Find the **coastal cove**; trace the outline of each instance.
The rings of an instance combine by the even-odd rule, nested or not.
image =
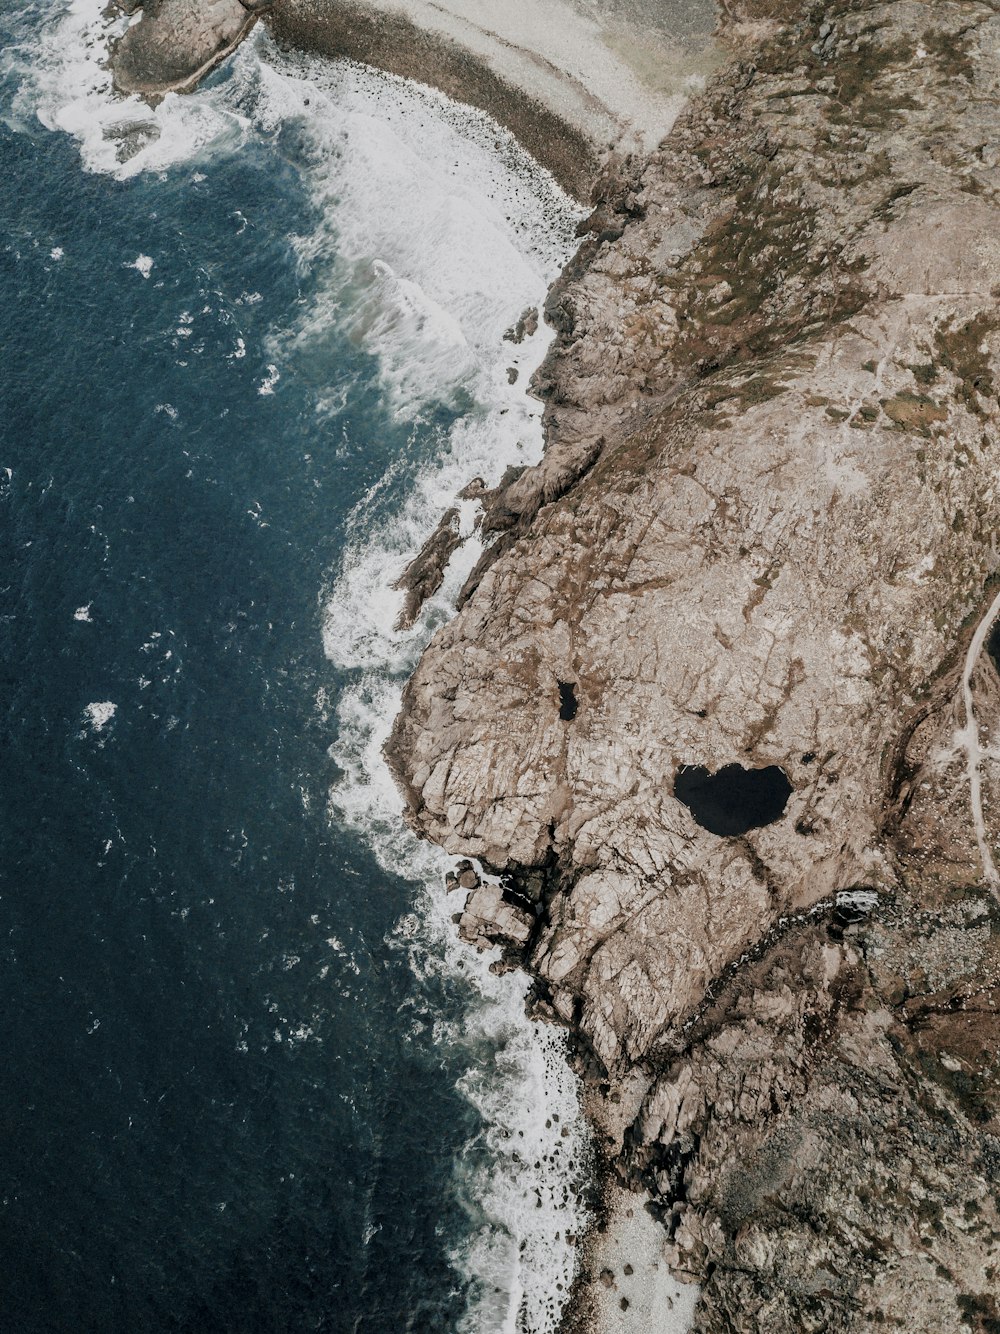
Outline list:
[[[996,657],[1000,504],[1000,16],[991,0],[736,0],[723,11],[642,0],[513,2],[394,0],[148,0],[111,9],[73,0],[54,25],[35,11],[8,22],[3,149],[16,190],[7,204],[9,311],[45,310],[44,341],[12,314],[8,417],[20,427],[5,478],[12,552],[10,729],[31,782],[8,819],[19,1054],[49,1132],[20,1117],[24,1167],[2,1220],[30,1258],[71,1141],[84,1145],[52,1248],[15,1269],[11,1300],[30,1317],[55,1295],[104,1305],[69,1314],[80,1328],[287,1328],[454,1330],[461,1334],[987,1334],[1000,1319],[1000,928],[995,885],[1000,822],[1000,672]],[[121,1220],[88,1233],[85,1178],[134,1214],[126,1260]],[[55,1058],[35,1060],[41,976],[59,977]],[[58,320],[82,313],[96,362],[88,401]],[[60,880],[85,868],[80,924],[62,936]],[[114,1081],[151,1147],[123,1159]],[[144,962],[143,1007],[107,961],[117,954]],[[40,809],[85,820],[89,833],[43,822],[39,855],[26,833]],[[101,220],[92,248],[69,234],[76,214]],[[155,1040],[155,1024],[176,1011],[187,1042]],[[61,588],[92,550],[91,593]],[[80,1075],[99,1043],[90,1120]],[[45,1091],[48,1069],[69,1071],[68,1101]],[[151,1114],[177,1087],[186,1091],[171,1121]],[[150,1227],[135,1227],[135,1200],[153,1198]],[[194,1024],[220,978],[222,1003]],[[149,1037],[129,1075],[133,1031]]]
[[[499,9],[487,0],[303,0],[217,0],[207,9],[190,0],[171,0],[142,8],[130,0],[133,24],[121,32],[114,59],[116,85],[124,91],[156,96],[171,90],[187,90],[243,41],[258,18],[265,15],[269,29],[285,45],[334,58],[347,58],[436,87],[449,96],[481,110],[502,125],[579,200],[586,201],[608,150],[650,152],[669,130],[686,99],[721,59],[712,35],[717,16],[714,0],[617,0],[612,4],[596,4],[589,0],[512,0]]]

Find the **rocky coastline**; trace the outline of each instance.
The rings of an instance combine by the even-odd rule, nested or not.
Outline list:
[[[673,1266],[702,1284],[696,1331],[991,1330],[998,1313],[996,903],[975,842],[959,677],[967,643],[993,599],[998,328],[997,17],[991,6],[896,4],[745,8],[729,30],[738,54],[649,161],[614,164],[601,184],[581,252],[547,303],[559,338],[535,385],[547,404],[547,458],[492,497],[483,526],[499,535],[412,679],[390,750],[419,832],[497,872],[518,926],[493,923],[536,980],[536,1012],[571,1026],[590,1087],[635,1109],[615,1161],[624,1178],[644,1184],[666,1227]],[[730,839],[705,830],[673,793],[684,765],[783,769],[794,790],[780,819]],[[987,652],[972,670],[977,736],[994,734],[999,677]],[[490,935],[490,905],[473,893],[460,929],[473,941]],[[985,790],[996,790],[995,760],[979,756]],[[560,698],[571,685],[577,709],[560,718]],[[988,841],[996,838],[998,811],[983,811]]]
[[[649,1196],[673,1270],[698,1283],[697,1334],[906,1331],[910,1334],[988,1334],[1000,1328],[1000,912],[992,853],[1000,834],[1000,638],[992,633],[1000,558],[1000,11],[983,0],[833,0],[808,7],[779,0],[728,3],[722,33],[730,57],[653,153],[606,155],[578,252],[545,304],[557,338],[532,387],[545,404],[546,457],[484,496],[485,554],[409,682],[387,755],[407,800],[412,828],[459,857],[460,933],[532,975],[536,1016],[568,1026],[609,1172]],[[447,514],[413,576],[408,617],[455,546]],[[586,1259],[567,1328],[599,1321],[599,1246]],[[790,789],[778,812],[746,808],[753,784],[777,768]],[[678,799],[679,774],[706,772],[698,802]]]
[[[269,0],[177,0],[112,0],[112,7],[135,19],[116,44],[112,59],[115,83],[119,91],[158,97],[170,92],[190,91],[237,48],[248,35],[262,12],[271,7]]]

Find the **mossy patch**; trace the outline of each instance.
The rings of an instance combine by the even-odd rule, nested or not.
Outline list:
[[[832,123],[883,130],[889,122],[899,119],[904,111],[919,109],[919,104],[908,90],[904,76],[915,55],[915,47],[902,40],[880,43],[876,29],[861,35],[859,49],[840,53],[832,73],[833,89],[827,114]]]
[[[948,414],[947,410],[926,396],[902,393],[882,403],[883,411],[893,422],[902,427],[925,432],[935,423],[947,420]]]
[[[937,28],[930,28],[923,33],[920,40],[920,45],[929,55],[933,56],[943,78],[950,80],[958,78],[963,78],[972,82],[975,70],[968,33],[971,29],[953,33]]]
[[[984,340],[1000,327],[1000,316],[984,312],[966,321],[954,320],[938,329],[935,336],[936,361],[959,380],[957,395],[969,410],[978,415],[983,415],[982,399],[996,399],[997,389],[992,371],[988,352],[984,350]]]
[[[924,363],[907,364],[906,369],[908,369],[918,384],[927,388],[938,380],[938,370],[933,362]]]
[[[965,1322],[975,1334],[1000,1334],[1000,1309],[995,1298],[988,1294],[965,1293],[958,1296],[957,1305]]]

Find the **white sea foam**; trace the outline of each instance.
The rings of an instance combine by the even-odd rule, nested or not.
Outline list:
[[[263,396],[270,396],[274,394],[276,386],[280,378],[280,373],[277,366],[270,363],[267,367],[267,372],[257,389],[258,395]]]
[[[589,1144],[561,1033],[527,1022],[523,976],[491,974],[489,957],[475,955],[456,939],[442,877],[451,859],[410,835],[381,752],[408,672],[435,626],[450,614],[459,582],[479,552],[471,535],[417,627],[395,632],[400,599],[391,586],[461,488],[476,474],[494,483],[508,465],[535,462],[541,450],[540,408],[524,390],[546,347],[543,329],[520,345],[503,342],[503,333],[527,307],[538,306],[572,246],[578,212],[508,134],[477,112],[455,105],[434,91],[353,66],[278,55],[260,29],[230,63],[229,75],[190,98],[166,97],[154,111],[135,98],[114,98],[103,62],[108,26],[99,0],[70,0],[30,60],[18,112],[76,135],[86,167],[122,178],[184,162],[206,167],[210,156],[264,132],[297,165],[315,206],[316,227],[295,242],[306,290],[314,293],[292,327],[272,340],[262,393],[273,392],[285,368],[308,366],[314,382],[323,382],[330,327],[345,329],[377,361],[386,398],[398,420],[416,422],[435,404],[462,407],[462,417],[419,470],[402,458],[351,516],[346,554],[324,597],[326,653],[352,679],[337,703],[338,738],[331,752],[344,775],[330,798],[333,817],[363,833],[384,871],[424,884],[416,912],[400,921],[389,943],[407,955],[416,979],[465,977],[470,1005],[460,1025],[432,1016],[435,1034],[465,1070],[458,1089],[480,1113],[483,1129],[455,1165],[455,1190],[468,1211],[470,1232],[451,1258],[470,1295],[461,1334],[553,1334],[576,1264],[571,1238],[586,1222],[576,1189],[586,1174]],[[336,410],[343,400],[334,384],[317,398],[320,410]],[[462,505],[462,531],[471,533],[475,506]],[[392,501],[405,477],[413,478],[404,498]]]
[[[456,1186],[469,1214],[471,1232],[452,1260],[473,1286],[462,1334],[547,1334],[555,1328],[576,1267],[572,1237],[583,1230],[586,1212],[576,1193],[587,1166],[589,1144],[561,1033],[529,1023],[524,1015],[525,981],[520,975],[498,976],[456,939],[442,878],[452,859],[410,835],[381,751],[399,706],[402,680],[437,624],[451,613],[454,593],[481,548],[469,539],[421,621],[407,633],[394,630],[401,601],[391,586],[463,485],[476,475],[494,483],[509,464],[534,462],[542,447],[539,409],[523,387],[545,350],[545,332],[515,347],[502,337],[525,308],[538,304],[569,251],[576,214],[546,178],[508,142],[502,158],[494,150],[500,133],[483,120],[421,92],[420,116],[403,98],[401,118],[373,126],[371,116],[356,117],[341,157],[340,194],[324,199],[324,215],[361,269],[366,261],[375,277],[360,306],[374,300],[393,315],[370,319],[361,336],[379,356],[390,400],[404,418],[462,388],[473,403],[388,517],[381,487],[361,503],[351,520],[351,541],[327,599],[325,642],[331,661],[355,674],[338,705],[339,737],[331,753],[345,775],[331,796],[338,817],[362,831],[385,870],[424,883],[418,914],[398,923],[394,944],[408,953],[414,973],[465,974],[471,1005],[460,1029],[436,1022],[435,1035],[454,1050],[468,1051],[468,1068],[458,1087],[481,1114],[484,1130],[456,1164]],[[325,317],[350,295],[335,277],[296,332],[297,343],[319,335]],[[326,238],[312,237],[302,253],[322,254]],[[513,387],[506,372],[512,364],[520,371]]]
[[[154,109],[136,96],[116,97],[107,63],[108,41],[125,30],[129,20],[112,16],[101,0],[66,0],[56,11],[37,43],[4,52],[0,58],[3,68],[16,67],[22,79],[9,116],[24,124],[36,118],[48,129],[65,131],[78,139],[85,168],[125,179],[147,169],[160,170],[190,160],[209,147],[239,143],[249,131],[248,122],[222,100],[169,95]]]
[[[84,716],[88,725],[93,732],[100,733],[105,729],[114,717],[117,711],[117,705],[112,702],[95,702],[87,705],[84,711]]]
[[[458,1088],[482,1115],[484,1131],[466,1147],[456,1165],[456,1190],[469,1215],[469,1235],[452,1255],[454,1265],[473,1286],[460,1334],[553,1334],[575,1271],[573,1237],[586,1227],[586,1209],[576,1193],[587,1173],[591,1148],[580,1110],[576,1085],[567,1064],[564,1034],[527,1021],[524,1010],[526,983],[520,974],[493,975],[489,957],[474,954],[458,941],[450,915],[457,904],[444,891],[443,878],[453,859],[410,835],[402,821],[402,802],[382,759],[382,748],[400,703],[400,682],[372,670],[341,697],[339,737],[330,753],[345,775],[331,796],[337,816],[362,832],[387,875],[403,875],[425,885],[416,913],[399,921],[390,943],[407,954],[418,980],[464,975],[471,995],[461,1024],[434,1022],[435,1040],[464,1055],[467,1067]]]

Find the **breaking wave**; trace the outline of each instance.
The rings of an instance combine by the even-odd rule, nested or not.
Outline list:
[[[474,501],[460,503],[465,544],[416,627],[395,630],[401,599],[392,586],[460,489],[476,475],[493,484],[508,466],[534,463],[541,453],[540,407],[525,390],[546,349],[544,329],[516,345],[502,336],[526,308],[537,306],[571,250],[579,212],[509,135],[480,113],[458,106],[432,90],[353,65],[279,53],[260,28],[225,68],[194,96],[169,95],[156,107],[114,95],[105,62],[107,43],[129,20],[106,18],[100,0],[71,0],[43,32],[0,57],[22,77],[9,117],[74,135],[86,168],[125,180],[141,172],[190,167],[264,136],[297,171],[313,206],[315,227],[292,240],[308,294],[291,325],[272,334],[264,393],[273,392],[289,365],[322,385],[330,328],[345,330],[377,363],[384,400],[398,422],[442,424],[423,433],[436,444],[395,462],[350,518],[345,556],[323,593],[326,655],[348,679],[336,706],[337,736],[331,752],[343,775],[330,798],[331,817],[362,835],[385,873],[422,884],[417,913],[399,922],[389,942],[409,959],[418,991],[434,977],[461,980],[468,1001],[461,1022],[436,1021],[435,1036],[456,1058],[461,1093],[478,1111],[482,1129],[455,1162],[454,1187],[468,1218],[468,1234],[452,1248],[452,1262],[471,1295],[461,1329],[469,1334],[553,1334],[575,1270],[574,1236],[587,1224],[581,1194],[590,1147],[561,1033],[526,1020],[524,978],[490,972],[490,956],[478,956],[457,941],[442,879],[451,859],[410,835],[381,751],[399,704],[403,681],[436,626],[451,614],[456,589],[478,554]],[[329,394],[317,393],[318,411],[333,414],[344,404],[331,382]]]

